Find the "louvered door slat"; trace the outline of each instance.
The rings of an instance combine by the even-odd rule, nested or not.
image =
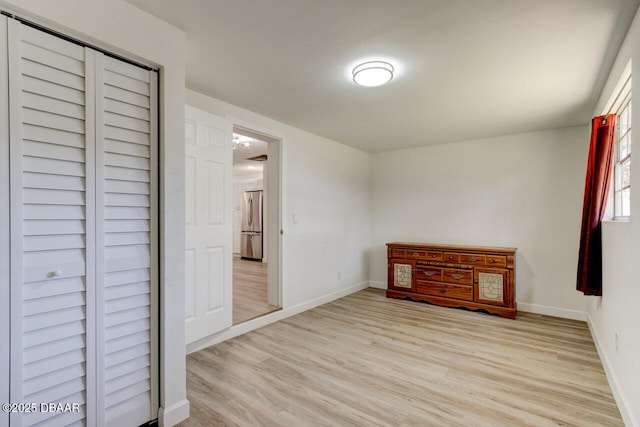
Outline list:
[[[51,235],[76,235],[78,234],[85,235],[85,226],[84,221],[56,220],[41,220],[39,221],[24,221],[22,229],[25,236],[35,236],[40,235],[44,236]]]
[[[32,61],[42,63],[54,68],[73,74],[81,76],[85,75],[84,57],[83,53],[78,59],[63,54],[60,52],[49,50],[26,42],[22,44],[22,58],[28,59]],[[70,46],[81,52],[83,52],[83,48],[76,46]],[[67,53],[71,54],[71,49],[69,49]]]
[[[106,69],[104,75],[105,80],[105,84],[116,87],[148,97],[149,95],[149,86],[148,82],[141,81],[122,74],[115,73]]]
[[[23,340],[23,348],[26,349],[39,346],[48,347],[55,347],[58,345],[57,341],[71,338],[75,336],[83,336],[86,330],[83,319],[83,321],[68,322],[61,325],[51,325],[47,327],[42,327],[38,330],[24,333]]]
[[[38,157],[24,156],[24,171],[38,172],[40,173],[55,174],[67,176],[74,176],[85,177],[85,172],[84,165],[80,163],[76,162],[51,159],[46,159],[42,157]]]
[[[149,128],[150,124],[148,119],[140,119],[124,115],[105,112],[105,123],[110,126],[129,130],[137,132],[149,133]]]
[[[105,168],[105,178],[112,179],[122,179],[127,181],[142,182],[150,182],[150,172],[145,170],[122,168],[107,166]]]
[[[44,298],[60,294],[66,294],[74,292],[81,292],[84,288],[84,282],[82,278],[78,277],[72,277],[74,278],[60,279],[53,282],[48,281],[42,282],[37,282],[26,284],[23,288],[23,300],[28,300],[40,298]]]
[[[35,204],[42,204],[46,201],[48,201],[52,204],[59,205],[79,205],[81,206],[85,204],[84,193],[71,191],[59,190],[24,189],[23,198],[24,203]],[[51,200],[50,194],[53,194],[54,198],[55,199]],[[51,192],[55,190],[55,194]]]
[[[151,202],[149,195],[133,194],[122,194],[113,193],[109,194],[105,194],[105,206],[132,206],[151,207]]]
[[[85,187],[85,180],[80,177],[65,176],[52,174],[48,174],[43,171],[40,173],[33,173],[25,172],[23,178],[23,184],[27,188],[57,189],[79,191],[84,191]]]
[[[53,312],[49,311],[42,314],[25,317],[23,324],[23,328],[24,332],[29,332],[33,330],[37,330],[41,327],[40,325],[44,322],[50,326],[78,321],[82,321],[85,317],[84,310],[84,300],[82,300],[82,305],[67,305],[71,308],[65,308],[63,307]],[[57,366],[55,365],[50,365],[49,368],[52,366]]]
[[[70,351],[80,350],[84,353],[85,342],[82,338],[83,337],[75,336],[70,338],[59,340],[56,346],[45,346],[47,345],[38,346],[26,349],[23,354],[23,361],[25,364],[34,363],[40,361],[45,361],[51,357],[55,357]]]
[[[84,91],[71,88],[64,85],[58,84],[28,76],[23,76],[23,91],[29,93],[37,93],[52,98],[80,105],[84,105]]]
[[[81,149],[84,145],[84,137],[83,135],[60,131],[53,129],[42,128],[35,126],[25,125],[23,128],[23,139],[26,141],[32,141],[32,143],[48,143],[53,145],[71,147],[77,148]],[[36,155],[40,151],[35,149],[32,154]]]
[[[52,37],[48,34],[40,31],[27,31],[22,34],[22,40],[31,45],[36,45],[41,49],[45,49],[59,54],[60,56],[78,60],[80,61],[84,61],[85,55],[84,50],[81,46],[69,43],[61,38],[56,37]]]
[[[141,282],[137,283],[131,283],[123,285],[115,286],[111,286],[106,288],[106,299],[113,300],[130,296],[144,294],[148,293],[148,284],[145,282]]]
[[[83,220],[85,217],[85,212],[83,206],[61,205],[26,204],[25,203],[24,212],[24,219],[74,219]]]
[[[85,112],[83,106],[73,103],[49,98],[36,94],[25,92],[23,96],[24,107],[34,110],[38,110],[81,120],[85,119],[84,114]]]
[[[47,360],[35,362],[29,366],[29,374],[33,377],[45,375],[51,371],[51,367],[54,366],[60,368],[64,368],[82,363],[84,359],[84,354],[82,350],[76,349],[77,350],[70,351],[63,354],[47,358]],[[28,377],[25,379],[29,379],[32,377]]]
[[[79,76],[36,62],[25,60],[23,64],[23,74],[37,79],[43,81],[51,82],[57,85],[63,86],[80,91],[84,92],[84,80],[83,76]]]
[[[105,70],[108,70],[110,72],[120,74],[129,78],[139,80],[146,83],[151,84],[151,77],[150,73],[146,70],[142,68],[136,67],[132,67],[128,64],[124,62],[120,61],[113,60],[107,62],[104,64]]]
[[[118,101],[140,107],[149,109],[148,96],[144,95],[122,89],[121,88],[109,85],[105,85],[104,90],[104,94],[106,99],[110,99]]]
[[[148,108],[138,106],[120,101],[112,99],[104,99],[104,107],[106,112],[112,112],[143,120],[150,120],[150,112]]]
[[[68,132],[83,134],[85,130],[85,124],[83,119],[77,119],[70,117],[60,115],[56,113],[51,113],[44,109],[42,110],[36,110],[26,107],[22,111],[24,123],[49,128],[56,129]],[[53,110],[53,106],[49,109]]]
[[[107,140],[105,146],[106,144],[106,151],[110,153],[129,155],[137,156],[139,157],[148,158],[150,154],[150,148],[146,145],[124,142],[111,140]]]
[[[147,133],[116,127],[109,127],[105,129],[105,138],[111,140],[115,140],[132,143],[145,145],[149,145],[150,143],[149,135]]]

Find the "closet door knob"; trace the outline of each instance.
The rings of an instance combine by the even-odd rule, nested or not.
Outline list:
[[[62,275],[62,271],[60,270],[55,270],[50,272],[49,272],[47,276],[50,278],[56,277],[60,277]]]

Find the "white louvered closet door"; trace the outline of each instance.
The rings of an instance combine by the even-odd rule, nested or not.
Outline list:
[[[10,402],[38,403],[37,412],[10,414],[10,426],[35,425],[136,426],[156,418],[157,412],[157,256],[156,147],[155,74],[104,56],[97,52],[10,20],[8,27],[9,64],[11,253],[10,270],[11,292],[11,323]],[[41,411],[40,403],[79,404],[64,412]]]
[[[157,88],[156,73],[96,53],[97,97],[97,174],[97,236],[98,366],[98,420],[114,426],[139,425],[156,417],[158,406],[157,361],[158,254],[157,155]]]

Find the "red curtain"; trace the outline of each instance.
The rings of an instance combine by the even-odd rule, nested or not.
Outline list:
[[[616,118],[615,114],[593,118],[585,187],[580,244],[577,277],[577,290],[582,292],[586,295],[602,295],[602,258],[601,223],[605,210],[611,179],[612,163],[614,147],[615,126]]]

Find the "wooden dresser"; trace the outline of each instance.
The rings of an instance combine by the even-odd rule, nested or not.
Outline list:
[[[516,315],[515,298],[515,248],[459,246],[394,242],[387,244],[388,252],[388,288],[385,296],[392,298],[406,298],[418,301],[424,301],[448,307],[462,307],[472,310],[479,310],[513,319]]]

